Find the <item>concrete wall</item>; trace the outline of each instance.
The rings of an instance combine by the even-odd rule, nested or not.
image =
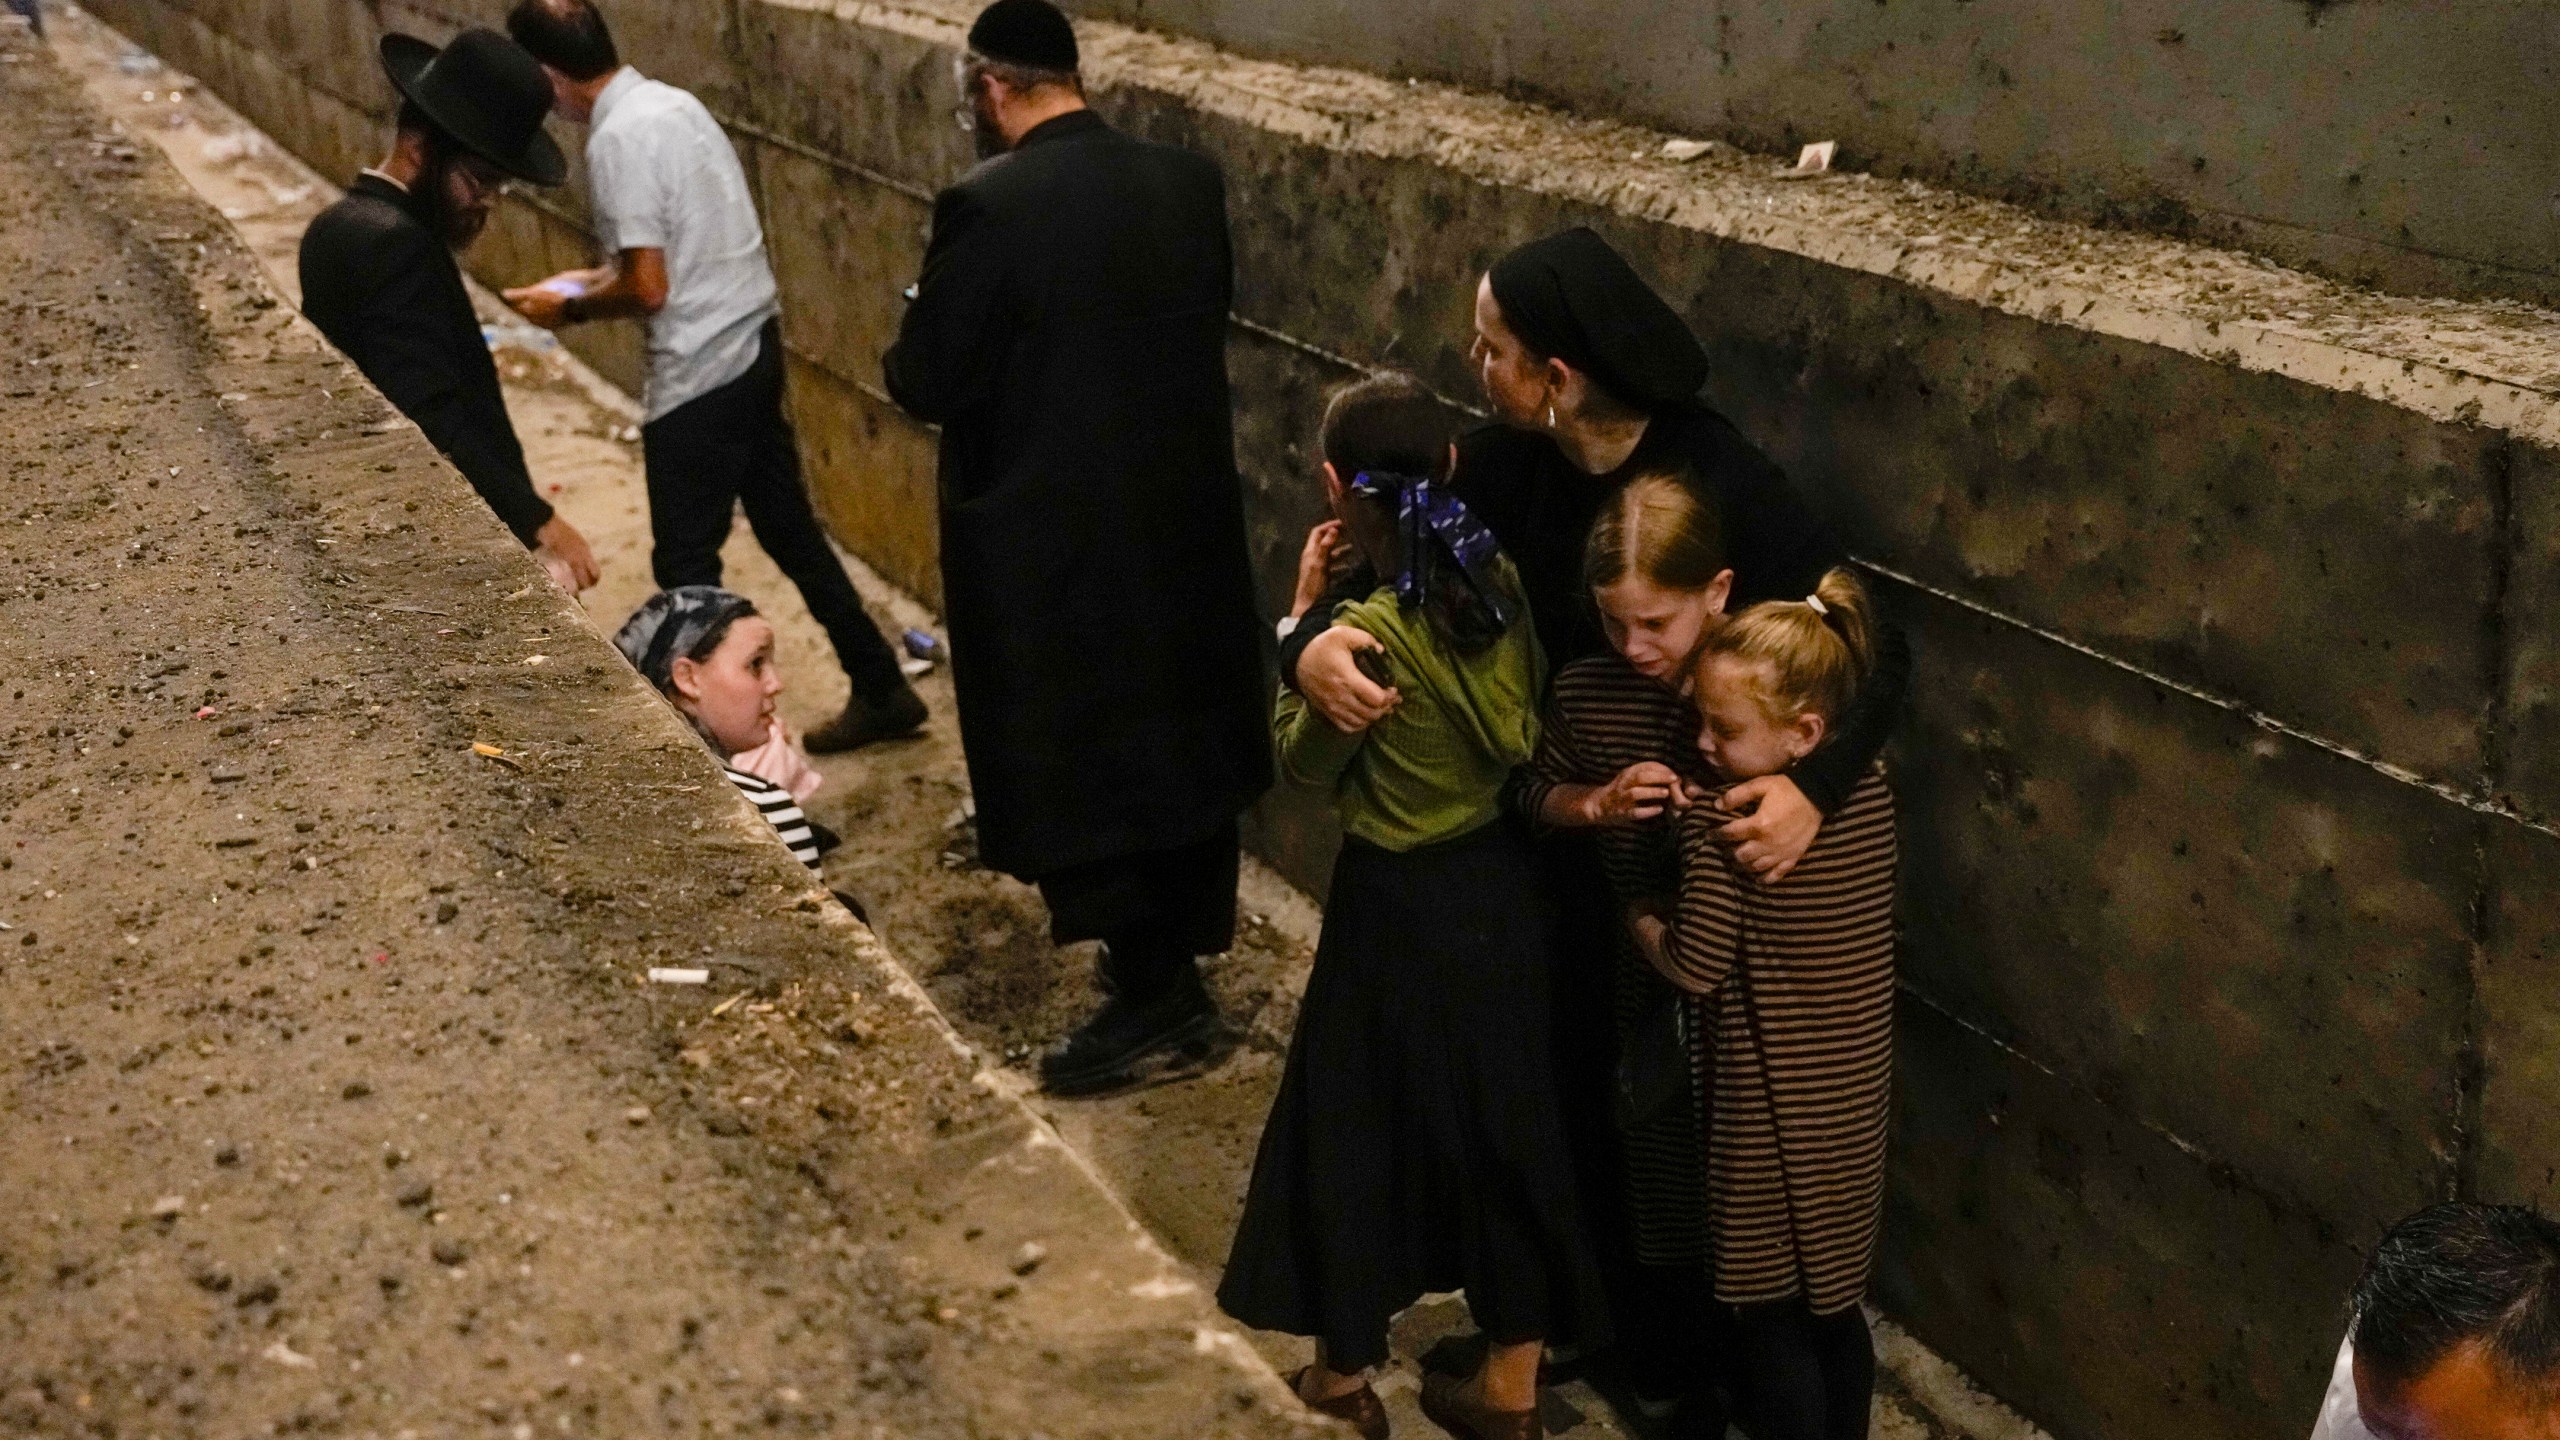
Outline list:
[[[1404,363],[1462,397],[1471,277],[1508,244],[1577,220],[1609,232],[1710,337],[1713,398],[1778,455],[1871,560],[1923,658],[1898,774],[1906,814],[1907,948],[1899,1110],[1880,1301],[1923,1338],[2064,1438],[2297,1434],[2316,1402],[2361,1249],[2398,1214],[2450,1193],[2560,1201],[2560,938],[2540,901],[2560,869],[2560,737],[2551,698],[2560,684],[2560,321],[2513,310],[2352,296],[2244,260],[2137,236],[2080,231],[1903,184],[1777,185],[1758,161],[1649,161],[1661,136],[1425,86],[1237,59],[1189,42],[1088,25],[1097,100],[1118,123],[1216,155],[1229,173],[1241,279],[1231,357],[1255,557],[1274,610],[1315,499],[1302,476],[1318,397],[1355,363]],[[967,161],[947,110],[955,6],[623,0],[613,14],[642,66],[699,88],[729,121],[761,192],[783,284],[796,399],[822,504],[848,545],[932,594],[931,437],[879,400],[876,364],[921,251],[929,194]],[[99,9],[333,171],[369,159],[386,97],[367,60],[376,21],[332,0],[100,0]],[[474,262],[507,282],[584,258],[575,199],[511,210]],[[1319,878],[1331,839],[1309,804],[1266,805],[1257,838],[1294,875]],[[628,336],[579,340],[609,371],[629,374]],[[389,7],[382,22],[435,33],[454,17]]]
[[[2417,4],[2388,0],[1720,0],[1411,0],[1384,6],[1353,0],[1081,0],[1077,12],[1192,34],[1251,53],[1455,81],[1773,151],[1836,138],[1846,163],[2053,207],[2079,218],[2177,230],[2392,287],[2552,298],[2560,293],[2560,223],[2552,209],[2560,136],[2545,118],[2560,65],[2560,11],[2496,0]]]

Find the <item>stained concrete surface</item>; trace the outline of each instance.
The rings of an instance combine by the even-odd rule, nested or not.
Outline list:
[[[0,744],[0,1006],[9,1017],[0,1091],[0,1209],[0,1428],[14,1435],[803,1433],[872,1436],[1301,1434],[1272,1375],[1054,1135],[1004,1096],[872,935],[822,896],[669,712],[607,649],[452,472],[273,293],[229,233],[130,133],[110,128],[22,35],[0,29],[0,262],[12,276],[0,410],[12,491],[0,539],[0,644],[9,704]],[[649,986],[648,964],[704,965],[713,987]]]
[[[946,724],[928,741],[818,762],[831,781],[810,808],[853,841],[828,861],[828,883],[863,895],[882,934],[1010,1092],[1028,1087],[1027,1052],[1092,1004],[1083,952],[1062,956],[1046,943],[1038,900],[1023,887],[970,864],[966,827],[952,823],[966,783]],[[1208,1077],[1100,1102],[1037,1103],[1043,1117],[1108,1183],[1197,1283],[1208,1284],[1222,1260],[1303,985],[1317,915],[1311,903],[1265,871],[1248,874],[1245,934],[1212,974],[1224,1007],[1244,1033],[1236,1054]],[[509,402],[541,485],[594,543],[607,578],[583,608],[604,629],[645,595],[646,529],[630,402],[535,337],[511,331],[497,349]],[[124,42],[82,16],[61,26],[61,48],[104,108],[163,147],[185,177],[230,217],[280,287],[290,289],[293,249],[306,222],[332,191],[175,71],[128,76],[115,67]],[[1975,1440],[2032,1440],[2037,1432],[1888,1322],[1878,1329],[1888,1362],[1875,1432],[1886,1440],[1962,1434]],[[842,700],[822,635],[742,529],[726,552],[732,584],[757,598],[779,625],[789,718],[820,719]],[[1420,1429],[1411,1359],[1466,1326],[1462,1304],[1443,1298],[1420,1307],[1398,1326],[1399,1364],[1381,1383],[1401,1426]],[[1549,1405],[1558,1433],[1586,1440],[1628,1433],[1600,1395],[1569,1385]],[[931,625],[930,614],[856,565],[859,582],[884,621]],[[1302,1342],[1258,1335],[1263,1352],[1285,1367],[1305,1361]],[[920,682],[939,712],[948,702],[940,675]]]
[[[2547,1064],[2527,987],[2529,925],[2487,921],[2553,844],[2551,466],[2560,444],[2560,317],[2527,305],[2377,295],[2173,238],[2077,227],[1976,198],[1855,173],[1787,184],[1756,154],[1665,160],[1662,132],[1422,82],[1236,57],[1193,40],[1091,23],[1083,31],[1099,102],[1118,123],[1213,154],[1227,167],[1241,273],[1234,343],[1241,455],[1266,596],[1278,596],[1308,501],[1299,477],[1313,396],[1361,363],[1408,363],[1463,400],[1466,289],[1501,247],[1555,224],[1588,220],[1632,251],[1711,343],[1711,396],[1783,460],[1873,562],[1886,600],[1923,638],[1914,725],[1905,740],[1913,998],[1946,1022],[1905,1028],[1904,1073],[1934,1087],[1903,1112],[1890,1270],[1886,1307],[2061,1432],[2270,1433],[2300,1423],[2333,1339],[2283,1287],[2125,1289],[2124,1256],[2212,1260],[2225,1234],[2262,1225],[2286,1275],[2334,1278],[2376,1231],[2383,1201],[2425,1191],[2496,1194],[2547,1168],[2530,1111]],[[844,540],[905,584],[931,577],[930,438],[870,395],[891,289],[921,255],[926,197],[968,158],[949,116],[948,60],[969,6],[959,0],[756,0],[731,8],[625,1],[633,59],[706,88],[765,194],[819,501]],[[104,0],[105,7],[336,174],[370,158],[383,95],[364,65],[299,55],[345,37],[296,20],[315,0]],[[583,257],[573,196],[513,207],[475,260],[485,278],[520,280]],[[1278,798],[1252,831],[1285,874],[1316,884],[1332,842],[1316,806]],[[2048,1115],[2052,1143],[1951,1158],[1933,1153],[2011,1107]],[[2039,1191],[2034,1165],[2078,1154],[2133,1181]],[[500,7],[394,4],[381,23],[432,34]],[[2179,1337],[2121,1365],[2127,1314]],[[1975,1308],[1989,1295],[2027,1346],[1986,1344]],[[629,367],[628,335],[575,342],[608,375]],[[2103,1391],[2074,1388],[2077,1366],[2104,1368]]]
[[[1347,0],[1080,0],[1075,11],[1193,35],[1252,54],[1441,79],[1627,118],[1772,154],[1831,138],[1855,168],[1919,177],[2107,223],[2194,233],[2387,287],[2560,299],[2560,223],[2550,207],[2560,151],[2542,113],[2560,43],[2560,21],[2539,7],[2489,3],[2418,6],[2290,0],[2052,4],[2028,0],[1792,3],[1741,0],[1664,7],[1641,0],[1428,0],[1383,8]]]

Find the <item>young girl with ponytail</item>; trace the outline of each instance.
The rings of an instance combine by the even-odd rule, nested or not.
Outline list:
[[[1678,887],[1677,816],[1717,785],[1696,745],[1699,718],[1688,694],[1688,662],[1723,617],[1733,580],[1718,512],[1707,489],[1684,469],[1640,473],[1601,506],[1587,535],[1580,569],[1586,602],[1611,648],[1565,665],[1554,681],[1538,752],[1514,789],[1514,805],[1541,828],[1590,832],[1598,865],[1567,899],[1568,954],[1598,958],[1610,971],[1566,976],[1569,985],[1610,997],[1596,1067],[1615,1101],[1579,1118],[1589,1179],[1623,1312],[1643,1320],[1619,1327],[1630,1376],[1642,1408],[1679,1410],[1676,1434],[1724,1434],[1718,1375],[1699,1361],[1720,1349],[1706,1283],[1706,1205],[1697,1098],[1704,1072],[1694,1067],[1689,1038],[1698,1032],[1699,1003],[1659,977],[1635,946],[1626,918],[1632,907],[1667,912]]]
[[[1895,814],[1882,766],[1870,765],[1787,880],[1764,885],[1750,876],[1717,833],[1724,815],[1705,803],[1679,815],[1677,901],[1667,915],[1642,911],[1630,919],[1639,946],[1663,979],[1701,999],[1697,1060],[1707,1074],[1704,1158],[1713,1290],[1733,1329],[1740,1424],[1759,1440],[1864,1440],[1875,1364],[1860,1304],[1869,1283],[1882,1193],[1895,985]],[[1696,750],[1722,785],[1780,772],[1823,747],[1874,665],[1877,624],[1865,590],[1851,573],[1835,568],[1802,600],[1761,602],[1707,633],[1687,670],[1701,725]]]

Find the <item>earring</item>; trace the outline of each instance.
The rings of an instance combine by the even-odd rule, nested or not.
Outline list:
[[[1552,430],[1556,428],[1557,422],[1554,406],[1551,402],[1547,407],[1546,418],[1547,427]]]

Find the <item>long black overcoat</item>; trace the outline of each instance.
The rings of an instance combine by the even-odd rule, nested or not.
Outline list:
[[[922,279],[884,366],[889,392],[912,415],[940,425],[941,563],[959,709],[985,862],[1020,878],[1198,841],[1234,817],[1271,783],[1265,682],[1233,445],[1224,345],[1233,281],[1222,174],[1207,158],[1123,135],[1086,110],[1038,126],[1009,154],[984,162],[938,197]]]
[[[403,189],[373,174],[361,175],[340,200],[314,218],[299,248],[304,313],[451,461],[523,543],[530,546],[554,509],[537,494],[503,401],[500,382],[455,260]]]

